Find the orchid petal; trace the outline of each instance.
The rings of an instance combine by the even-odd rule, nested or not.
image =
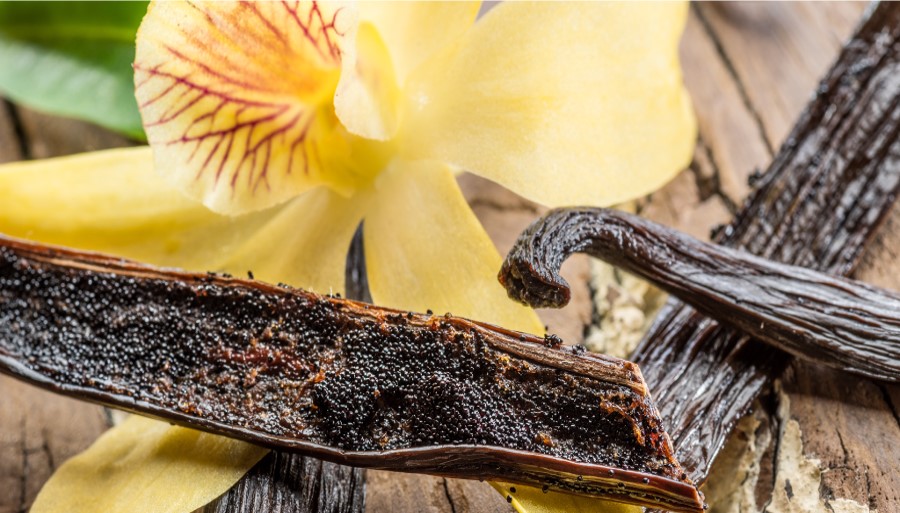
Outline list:
[[[152,154],[148,147],[102,151],[59,158],[10,163],[0,166],[0,232],[12,236],[48,243],[113,254],[147,263],[198,271],[219,270],[223,256],[237,247],[276,212],[269,211],[231,218],[218,215],[178,193],[153,171]]]
[[[489,178],[530,199],[549,206],[582,204],[610,205],[652,192],[690,163],[697,131],[688,95],[682,84],[677,48],[687,15],[686,3],[595,2],[535,3],[503,2],[479,20],[458,47],[418,69],[407,86],[409,117],[404,123],[403,146],[406,157],[438,159]]]
[[[266,454],[267,450],[244,442],[173,426],[163,422],[133,416],[103,434],[89,449],[64,463],[43,487],[31,509],[31,513],[90,513],[99,512],[162,513],[185,513],[201,507],[226,491]]]
[[[356,34],[356,47],[345,54],[342,74],[334,98],[335,113],[348,131],[358,136],[382,141],[390,139],[397,130],[399,120],[400,92],[395,79],[394,69],[388,50],[375,27],[369,23],[361,23]]]
[[[465,201],[452,172],[446,165],[435,162],[396,163],[379,178],[370,211],[364,225],[366,261],[372,297],[377,304],[406,310],[423,311],[430,309],[439,314],[450,311],[457,315],[534,333],[542,333],[542,325],[533,311],[509,299],[496,277],[501,264],[501,258],[492,242]]]
[[[481,2],[364,2],[359,5],[359,29],[356,35],[356,46],[348,48],[344,56],[342,73],[335,97],[335,112],[349,132],[362,137],[384,141],[394,136],[398,127],[400,115],[400,89],[409,73],[437,51],[459,39],[475,20]]]
[[[154,149],[158,170],[173,184],[217,212],[235,214],[265,208],[287,200],[322,183],[347,193],[353,181],[352,171],[327,168],[322,163],[334,149],[324,142],[340,127],[333,111],[332,99],[340,73],[341,55],[356,22],[354,9],[318,2],[162,2],[152,4],[138,32],[135,63],[136,94],[149,142]]]
[[[366,204],[365,197],[360,195],[351,199],[344,198],[324,187],[319,187],[304,194],[287,206],[229,259],[225,266],[231,273],[240,274],[252,271],[255,278],[272,283],[283,283],[323,293],[344,293],[345,263],[352,238],[362,217]]]
[[[460,39],[466,30],[470,29],[479,11],[481,2],[384,2],[375,1],[360,3],[360,22],[371,22],[381,35],[389,51],[396,73],[396,82],[402,86],[409,74],[436,52]]]

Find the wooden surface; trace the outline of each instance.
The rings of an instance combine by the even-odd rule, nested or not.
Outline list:
[[[701,128],[693,165],[665,188],[637,204],[642,214],[706,239],[711,227],[727,221],[748,192],[747,179],[756,170],[765,167],[867,5],[843,2],[824,4],[729,3],[693,5],[682,47],[683,68]],[[729,447],[728,460],[713,477],[714,511],[893,511],[900,511],[897,450],[892,441],[900,440],[900,393],[894,388],[863,386],[849,378],[799,364],[786,373],[783,386],[744,424]],[[50,395],[0,377],[0,513],[25,512],[40,486],[58,464],[84,448],[109,424],[101,408]],[[508,505],[484,483],[369,471],[367,485],[368,511],[490,512],[510,510]],[[50,117],[0,102],[0,162],[65,154],[127,144],[124,139],[78,122]],[[462,188],[502,253],[541,209],[484,180],[464,175]],[[592,319],[587,260],[567,263],[569,283],[579,284],[573,305],[560,312],[541,312],[547,324],[568,341],[580,341]],[[860,278],[899,289],[900,214],[896,214],[867,256]]]

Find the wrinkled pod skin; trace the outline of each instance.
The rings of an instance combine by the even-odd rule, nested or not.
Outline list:
[[[530,226],[519,238],[504,262],[499,278],[512,298],[535,307],[563,307],[569,300],[569,286],[558,272],[563,262],[572,253],[585,253],[644,278],[710,317],[799,357],[848,372],[890,382],[900,382],[900,295],[850,279],[828,275],[806,268],[777,263],[745,252],[702,242],[687,235],[624,212],[597,208],[555,209]]]
[[[0,237],[0,371],[53,391],[263,445],[349,465],[475,479],[500,480],[676,511],[695,512],[703,510],[702,497],[672,456],[673,449],[637,367],[630,362],[588,353],[582,347],[562,348],[558,337],[537,337],[447,315],[416,314],[249,280],[160,269],[114,258]]]

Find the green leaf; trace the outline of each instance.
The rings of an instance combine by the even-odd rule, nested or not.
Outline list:
[[[134,58],[135,38],[138,27],[147,9],[147,2],[0,2],[0,93],[16,101],[45,112],[86,120],[140,139],[145,139],[134,95],[132,63]]]

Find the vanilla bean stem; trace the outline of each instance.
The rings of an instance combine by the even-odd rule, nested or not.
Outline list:
[[[871,378],[894,382],[900,381],[900,295],[850,279],[833,276],[806,268],[783,264],[755,256],[747,252],[710,244],[634,215],[609,209],[576,208],[554,210],[535,222],[521,235],[505,260],[500,277],[512,298],[534,307],[562,307],[569,301],[569,286],[558,272],[563,262],[572,253],[586,253],[648,280],[708,316],[760,340],[807,360]]]

